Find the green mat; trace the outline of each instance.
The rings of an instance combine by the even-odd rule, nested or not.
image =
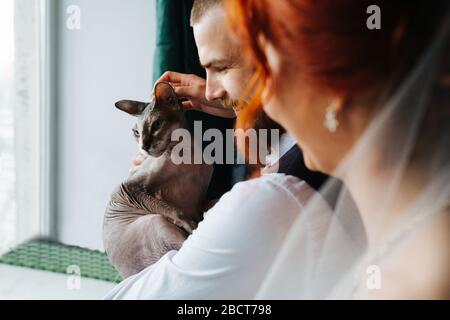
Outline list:
[[[0,257],[0,264],[5,264],[36,269],[59,273],[68,274],[68,266],[78,266],[82,277],[97,279],[118,283],[122,280],[119,274],[110,262],[105,253],[75,246],[70,246],[54,242],[43,240],[33,240],[20,245],[11,251]]]

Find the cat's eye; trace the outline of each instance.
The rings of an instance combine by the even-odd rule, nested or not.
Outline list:
[[[162,121],[158,120],[154,122],[153,125],[153,129],[156,130],[160,129],[162,126]]]
[[[133,131],[133,135],[137,138],[141,137],[140,136],[139,132],[137,132],[139,131],[135,129],[131,130]]]

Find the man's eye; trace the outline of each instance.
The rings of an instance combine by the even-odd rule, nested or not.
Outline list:
[[[135,129],[132,130],[135,137],[137,138],[141,137],[140,136],[139,132]]]
[[[227,70],[229,68],[225,67],[217,67],[216,70],[216,72],[223,72]]]

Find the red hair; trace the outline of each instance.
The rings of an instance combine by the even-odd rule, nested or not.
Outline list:
[[[255,76],[247,90],[254,90],[254,100],[239,114],[237,126],[243,128],[252,127],[255,116],[261,108],[261,95],[270,80],[276,82],[269,67],[263,46],[259,39],[263,38],[273,44],[279,54],[283,59],[301,67],[302,75],[307,83],[321,90],[346,97],[357,94],[375,85],[387,83],[400,65],[404,67],[409,61],[416,57],[424,46],[431,25],[437,21],[439,13],[445,11],[445,1],[437,1],[433,3],[426,1],[381,0],[377,1],[357,0],[232,0],[225,2],[230,22],[257,67]],[[366,21],[369,16],[366,9],[372,4],[377,4],[381,10],[381,29],[371,30],[367,28]]]

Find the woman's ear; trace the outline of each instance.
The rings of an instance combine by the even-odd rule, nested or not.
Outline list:
[[[176,108],[180,108],[180,103],[178,98],[173,88],[169,83],[164,82],[160,82],[155,85],[154,92],[155,102],[155,107],[162,107],[166,108],[169,107]]]
[[[147,107],[148,103],[138,101],[126,100],[122,100],[115,103],[116,108],[125,112],[131,115],[136,116],[142,114],[146,107]]]

